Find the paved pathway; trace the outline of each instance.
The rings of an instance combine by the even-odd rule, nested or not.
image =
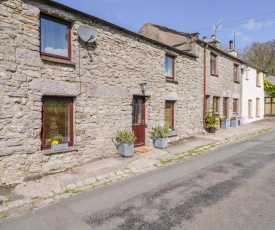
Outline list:
[[[261,121],[241,126],[237,128],[230,128],[226,130],[220,130],[213,134],[208,133],[189,138],[170,144],[168,148],[163,150],[159,149],[151,148],[151,151],[144,153],[136,153],[132,158],[126,158],[118,156],[83,165],[66,172],[47,176],[35,181],[31,181],[23,183],[10,190],[0,190],[0,217],[13,216],[19,215],[25,212],[54,203],[63,198],[71,196],[74,194],[82,192],[139,174],[182,161],[229,144],[235,143],[248,138],[259,135],[275,128],[275,119],[266,119]]]

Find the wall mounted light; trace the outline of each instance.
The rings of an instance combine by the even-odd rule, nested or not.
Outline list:
[[[147,89],[147,83],[141,83],[140,85],[142,93],[143,94],[145,94],[145,92]]]

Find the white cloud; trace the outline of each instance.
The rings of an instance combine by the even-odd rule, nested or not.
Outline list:
[[[270,26],[270,25],[274,24],[274,21],[262,22],[258,22],[253,19],[251,19],[245,24],[243,24],[243,28],[244,27],[248,30],[255,30],[253,31],[259,30],[264,27],[266,26]]]

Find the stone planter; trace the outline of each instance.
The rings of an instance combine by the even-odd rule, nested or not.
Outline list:
[[[51,149],[55,151],[64,150],[68,149],[68,143],[62,143],[60,144],[56,144],[58,145],[51,144]]]
[[[134,144],[122,144],[122,143],[118,145],[118,154],[120,154],[121,156],[130,157],[128,156],[133,156],[134,154]]]
[[[161,148],[162,149],[167,147],[168,145],[168,138],[159,138],[155,140],[154,143],[154,147],[157,148]]]
[[[229,125],[229,121],[226,119],[220,121],[220,125],[221,129],[228,129]]]
[[[168,132],[168,136],[176,136],[177,135],[176,130],[172,129],[174,130],[172,130]]]
[[[239,119],[231,119],[231,127],[238,127],[238,122],[239,124],[238,120]]]

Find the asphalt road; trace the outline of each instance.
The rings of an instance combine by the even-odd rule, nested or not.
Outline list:
[[[205,154],[187,161],[112,184],[66,199],[54,204],[19,217],[4,219],[0,220],[0,229],[24,230],[55,229],[105,229],[197,229],[256,229],[275,229],[275,130],[264,135]]]

